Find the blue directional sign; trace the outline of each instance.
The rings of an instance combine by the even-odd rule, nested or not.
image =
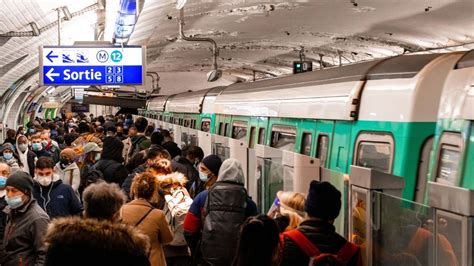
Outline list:
[[[140,46],[133,46],[117,47],[111,46],[99,47],[77,46],[45,46],[40,48],[40,81],[41,85],[142,85],[145,80],[145,48]]]

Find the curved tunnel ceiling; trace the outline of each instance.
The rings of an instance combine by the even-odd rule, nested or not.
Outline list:
[[[144,5],[129,44],[147,45],[148,71],[159,72],[161,94],[170,94],[188,90],[196,90],[214,86],[231,84],[239,78],[250,79],[255,71],[258,78],[290,74],[292,61],[299,59],[299,50],[304,47],[306,58],[314,62],[314,68],[318,67],[322,55],[322,64],[327,67],[367,60],[410,52],[430,51],[448,47],[444,51],[474,49],[474,0],[429,0],[423,1],[401,0],[298,0],[294,1],[216,0],[188,0],[185,9],[185,23],[184,30],[187,35],[212,38],[216,40],[220,49],[218,64],[224,71],[224,78],[215,83],[207,83],[205,74],[211,69],[212,59],[209,43],[186,42],[178,39],[177,11],[172,0],[144,0]],[[57,30],[53,27],[36,37],[0,37],[0,95],[22,76],[38,65],[37,50],[39,45],[55,45],[57,41]],[[0,35],[12,31],[30,30],[28,23],[34,21],[41,27],[56,21],[56,12],[52,9],[66,5],[72,13],[96,3],[96,0],[34,0],[22,1],[6,0],[1,11]],[[70,44],[77,38],[93,41],[93,34],[77,34],[78,29],[90,29],[97,26],[96,12],[90,12],[63,24],[64,44]],[[114,21],[115,17],[107,17],[107,20]],[[119,0],[107,0],[107,4],[114,2]]]

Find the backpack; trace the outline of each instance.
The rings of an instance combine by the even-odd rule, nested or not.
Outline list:
[[[100,180],[104,180],[104,175],[102,171],[98,169],[97,168],[95,164],[94,166],[93,166],[89,168],[84,181],[84,189],[90,185],[95,183],[99,181]]]
[[[193,201],[186,190],[183,188],[180,188],[172,190],[171,195],[165,195],[165,206],[163,210],[170,227],[174,233],[174,239],[167,245],[176,246],[183,246],[187,245],[186,241],[184,237],[184,231],[183,226],[186,215]]]
[[[136,140],[131,142],[131,146],[129,150],[128,157],[130,160],[136,153],[140,152],[140,144],[144,141],[148,139],[144,136],[139,136]]]
[[[246,212],[248,195],[246,190],[243,185],[231,182],[218,181],[209,190],[204,206],[202,216],[202,233],[200,250],[203,258],[208,264],[215,265],[231,265],[236,252],[240,229],[246,217]]]
[[[326,253],[322,253],[302,232],[297,229],[287,231],[281,234],[281,239],[283,242],[285,236],[291,239],[310,259],[309,266],[324,265],[347,265],[351,259],[359,250],[358,246],[347,241],[337,253],[337,254]]]

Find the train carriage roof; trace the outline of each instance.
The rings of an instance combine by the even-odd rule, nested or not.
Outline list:
[[[217,87],[198,91],[177,94],[169,98],[166,107],[166,111],[172,112],[185,113],[201,113],[203,102],[205,96],[214,96],[218,94],[222,91],[224,87]]]
[[[147,109],[151,111],[157,111],[161,112],[165,110],[165,106],[167,99],[171,96],[165,95],[160,95],[162,96],[158,96],[151,99],[147,102]]]

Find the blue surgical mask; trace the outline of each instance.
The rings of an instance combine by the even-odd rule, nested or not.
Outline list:
[[[40,151],[42,148],[42,144],[40,143],[33,143],[32,146],[32,150],[35,151]]]
[[[1,189],[5,188],[6,184],[7,178],[3,176],[0,176],[0,188],[3,188]]]
[[[13,154],[11,153],[4,153],[3,156],[5,160],[9,160],[13,158]]]
[[[199,176],[201,181],[205,182],[208,181],[209,177],[208,175],[200,171],[199,172]]]
[[[20,195],[9,198],[10,197],[6,196],[5,199],[8,205],[11,209],[15,209],[22,206],[23,204],[22,196]]]

